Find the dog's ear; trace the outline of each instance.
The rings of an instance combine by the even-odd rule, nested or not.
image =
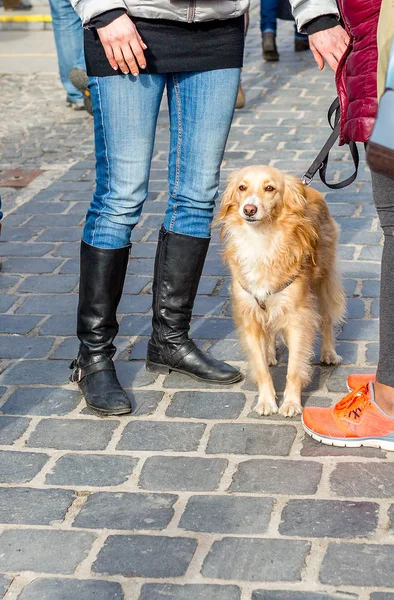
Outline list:
[[[235,172],[229,177],[227,185],[222,198],[219,212],[218,216],[215,222],[215,225],[224,222],[228,213],[232,206],[234,206],[236,199],[238,172]]]
[[[306,191],[305,187],[301,181],[297,178],[288,174],[284,175],[284,185],[285,183],[283,201],[286,207],[293,211],[299,211],[304,209],[306,205]]]

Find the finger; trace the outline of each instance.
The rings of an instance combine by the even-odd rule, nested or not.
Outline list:
[[[113,47],[113,51],[115,59],[119,67],[124,74],[128,74],[129,73],[129,69],[124,57],[122,50],[120,46],[115,46],[117,47]]]
[[[324,60],[322,56],[318,51],[312,43],[310,46],[310,48],[311,50],[315,61],[319,69],[322,70],[324,69]]]
[[[103,44],[103,49],[104,47],[105,54],[111,66],[114,70],[118,70],[118,65],[113,52],[112,48],[110,44]]]
[[[136,60],[141,69],[145,69],[146,67],[146,60],[141,46],[138,40],[136,39],[137,40],[132,40],[130,43],[131,49]]]
[[[334,72],[336,72],[338,66],[338,62],[339,62],[335,55],[331,53],[327,53],[324,57],[327,63]]]
[[[127,64],[129,70],[134,76],[138,76],[139,72],[139,69],[135,60],[133,53],[129,44],[126,45],[122,47],[122,51],[124,58],[124,59]]]
[[[138,37],[138,39],[142,48],[145,50],[147,49],[147,46],[141,37],[138,32],[136,32]]]

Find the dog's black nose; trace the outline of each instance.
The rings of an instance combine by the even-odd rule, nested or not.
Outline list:
[[[248,204],[244,206],[243,211],[245,215],[249,217],[254,216],[257,212],[257,208],[255,205],[251,204]]]

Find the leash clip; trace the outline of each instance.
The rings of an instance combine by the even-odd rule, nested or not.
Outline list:
[[[310,185],[313,179],[313,177],[309,176],[305,173],[301,178],[301,181],[303,185],[308,186]]]

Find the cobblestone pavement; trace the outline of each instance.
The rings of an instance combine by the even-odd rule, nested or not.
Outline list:
[[[393,533],[394,455],[372,449],[348,450],[321,446],[303,435],[299,419],[260,418],[252,411],[257,389],[249,379],[228,389],[199,384],[175,373],[165,376],[145,372],[143,360],[150,327],[150,289],[156,237],[166,203],[167,112],[161,113],[149,196],[141,222],[137,229],[120,313],[117,364],[120,380],[134,400],[133,417],[100,419],[88,413],[75,387],[67,382],[69,361],[76,355],[75,322],[78,275],[78,249],[84,215],[93,189],[92,122],[86,114],[74,113],[63,105],[63,92],[51,75],[2,76],[2,94],[8,98],[0,125],[5,167],[41,168],[45,172],[23,191],[2,189],[6,213],[1,249],[3,260],[0,330],[1,373],[0,378],[0,595],[7,600],[118,600],[207,600],[394,600],[394,552]],[[236,115],[224,163],[224,175],[248,163],[268,163],[300,175],[328,135],[324,114],[334,94],[331,72],[319,73],[309,54],[293,54],[291,25],[281,26],[279,65],[261,62],[256,12],[249,34],[243,79],[248,106]],[[316,364],[313,380],[303,398],[308,405],[328,406],[343,395],[348,372],[374,370],[377,355],[380,234],[372,201],[369,175],[362,161],[358,183],[342,192],[327,192],[326,197],[341,229],[340,259],[348,297],[348,319],[337,338],[344,365],[325,369]],[[197,341],[218,358],[246,367],[232,324],[228,294],[228,275],[221,262],[218,236],[215,232],[199,290],[192,330]],[[331,165],[334,178],[351,170],[346,151],[340,150]],[[273,373],[280,397],[286,375],[284,355]]]

